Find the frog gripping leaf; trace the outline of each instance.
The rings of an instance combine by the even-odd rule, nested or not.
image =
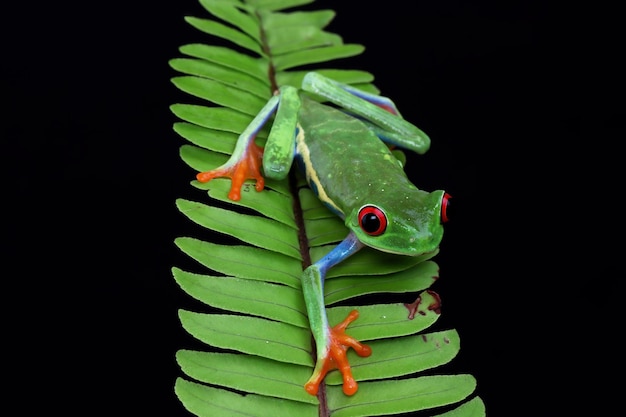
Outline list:
[[[421,153],[428,149],[429,139],[421,130],[402,119],[390,100],[343,85],[311,71],[303,79],[302,92],[291,86],[282,87],[268,102],[239,138],[232,156],[223,166],[197,174],[198,181],[205,182],[217,177],[228,177],[233,180],[228,198],[240,200],[242,183],[248,179],[256,180],[256,191],[262,191],[264,184],[261,167],[267,177],[280,180],[286,176],[295,158],[317,197],[344,221],[350,232],[340,244],[323,258],[304,270],[302,277],[302,286],[311,328],[317,347],[317,359],[314,371],[304,388],[311,394],[317,394],[319,385],[329,370],[338,368],[343,376],[343,392],[352,396],[358,389],[346,357],[346,348],[353,348],[359,356],[369,356],[372,350],[346,334],[346,327],[359,316],[357,311],[351,312],[345,320],[333,327],[329,325],[326,315],[323,290],[326,271],[345,260],[365,246],[396,254],[416,256],[435,251],[441,242],[449,197],[444,191],[426,192],[419,189],[409,181],[400,163],[385,144],[409,148]],[[255,144],[255,135],[274,114],[275,118],[264,149]],[[326,100],[335,106],[320,103],[313,98]],[[347,167],[345,154],[351,155]]]

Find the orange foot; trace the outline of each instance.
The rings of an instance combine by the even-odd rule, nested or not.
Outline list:
[[[229,199],[236,201],[240,200],[241,196],[241,188],[244,182],[249,179],[256,180],[255,190],[262,191],[264,187],[264,179],[260,173],[260,169],[263,153],[263,148],[254,143],[254,139],[251,139],[244,153],[234,161],[230,159],[222,166],[212,170],[199,173],[195,176],[199,182],[205,183],[215,178],[222,177],[227,177],[232,179],[231,188],[228,195]]]
[[[313,374],[309,380],[305,385],[305,390],[312,395],[317,395],[320,384],[328,372],[333,369],[339,369],[343,378],[343,392],[347,395],[352,395],[356,393],[358,389],[358,384],[353,378],[350,366],[346,354],[348,347],[352,347],[359,356],[364,357],[370,356],[372,352],[369,346],[362,344],[352,337],[344,333],[346,328],[352,321],[357,319],[359,314],[357,310],[353,310],[342,322],[330,329],[330,340],[325,357],[322,361],[318,360]]]

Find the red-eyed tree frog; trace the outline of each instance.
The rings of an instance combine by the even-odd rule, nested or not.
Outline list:
[[[313,373],[304,386],[307,392],[316,396],[320,384],[329,370],[338,368],[343,378],[343,392],[352,396],[358,388],[346,356],[346,350],[351,346],[359,356],[370,356],[371,348],[346,334],[345,328],[359,316],[357,311],[352,311],[344,321],[332,327],[328,323],[325,307],[323,289],[326,272],[365,246],[390,253],[415,256],[436,250],[442,238],[449,195],[441,190],[430,192],[422,191],[409,181],[400,161],[394,157],[388,145],[425,153],[430,145],[430,139],[419,129],[402,118],[393,102],[388,98],[368,93],[334,81],[312,71],[304,77],[301,90],[291,86],[283,86],[268,102],[240,136],[230,159],[221,167],[197,174],[197,179],[203,183],[217,177],[230,177],[232,183],[228,198],[239,201],[242,184],[249,179],[256,180],[256,191],[264,189],[264,176],[280,180],[286,177],[295,158],[303,171],[309,185],[323,203],[344,221],[349,231],[348,236],[324,257],[303,270],[302,287],[312,333],[316,342],[317,356]],[[255,135],[273,115],[274,120],[264,149],[255,144]]]

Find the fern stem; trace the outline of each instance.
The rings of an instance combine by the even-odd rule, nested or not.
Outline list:
[[[304,222],[303,213],[298,191],[297,178],[294,170],[292,170],[289,176],[289,183],[290,191],[293,197],[293,207],[294,217],[298,232],[298,236],[299,248],[302,260],[302,271],[312,264],[309,249],[309,245]],[[277,92],[279,87],[276,80],[276,71],[273,64],[271,51],[268,45],[265,31],[262,24],[260,24],[261,31],[260,35],[262,48],[269,58],[268,72],[272,93]],[[321,382],[317,395],[319,403],[319,417],[330,417],[330,411],[328,407],[326,395],[326,386],[324,382]],[[316,347],[313,335],[311,333],[312,357],[316,361]],[[258,12],[257,17],[261,22],[262,18]]]
[[[293,209],[295,221],[298,231],[298,237],[299,247],[302,258],[302,268],[303,270],[312,264],[312,263],[309,251],[309,246],[305,228],[302,206],[299,198],[296,174],[292,171],[289,176],[289,181],[290,191],[294,197],[293,202]]]
[[[261,45],[263,52],[267,55],[269,59],[268,72],[268,78],[270,81],[270,92],[272,95],[276,93],[279,87],[276,80],[276,71],[273,63],[271,50],[268,45],[267,36],[262,21],[262,17],[260,13],[256,12],[255,14],[260,23],[259,27],[260,29],[260,37]]]
[[[309,250],[309,246],[305,226],[302,207],[299,196],[295,170],[292,170],[289,176],[289,185],[290,191],[293,197],[293,207],[294,217],[298,232],[298,236],[299,248],[302,260],[302,271],[312,264]],[[276,72],[272,58],[272,54],[267,42],[266,33],[261,23],[260,25],[260,35],[262,48],[269,58],[268,71],[268,77],[270,81],[271,91],[272,94],[276,93],[279,88],[276,78]],[[321,382],[317,395],[319,403],[319,417],[330,417],[330,411],[328,407],[326,395],[326,386],[324,382]],[[311,334],[312,357],[315,362],[316,359],[316,345],[313,335]],[[256,13],[258,20],[262,21],[260,14]]]

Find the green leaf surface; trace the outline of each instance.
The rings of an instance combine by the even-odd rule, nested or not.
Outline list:
[[[294,288],[301,288],[300,276],[302,271],[300,261],[285,255],[259,248],[244,246],[234,246],[220,245],[210,242],[205,242],[194,238],[183,237],[175,239],[176,245],[186,254],[211,270],[227,275],[242,278],[261,280],[273,283],[284,284]]]
[[[286,29],[293,30],[305,26],[309,26],[321,29],[327,26],[332,21],[336,14],[333,10],[315,10],[313,11],[296,11],[285,13],[269,13],[265,12],[261,13],[263,24],[263,29],[268,32],[272,32],[276,30],[282,30]]]
[[[206,228],[226,234],[256,246],[284,254],[296,259],[301,260],[297,233],[294,229],[286,228],[280,223],[265,217],[236,213],[221,208],[210,206],[204,204],[183,199],[178,199],[176,203],[179,210],[196,223]]]
[[[247,208],[254,210],[260,214],[277,221],[294,229],[297,228],[294,217],[293,208],[293,200],[292,196],[285,192],[278,192],[268,188],[274,185],[270,183],[262,192],[257,192],[253,187],[249,186],[242,189],[242,193],[245,197],[238,201],[233,201],[227,198],[227,194],[230,189],[231,181],[217,179],[203,185],[203,189],[208,188],[208,193],[213,198],[231,204]]]
[[[266,58],[254,58],[225,47],[205,45],[203,44],[190,44],[180,47],[180,52],[186,55],[206,60],[240,72],[245,73],[262,81],[266,81],[267,79],[265,72],[268,63]]]
[[[249,314],[285,323],[304,328],[308,328],[308,321],[303,298],[300,290],[282,285],[271,284],[266,282],[248,280],[231,277],[212,276],[192,273],[184,271],[178,268],[173,268],[172,272],[176,281],[185,292],[208,305],[222,309]]]
[[[177,361],[183,371],[189,376],[199,381],[252,393],[297,401],[312,404],[318,404],[317,398],[305,392],[302,387],[297,381],[306,381],[311,373],[310,368],[276,361],[256,356],[239,354],[207,352],[200,352],[188,350],[179,350],[176,355]]]
[[[472,393],[476,385],[474,377],[470,375],[449,375],[441,376],[437,375],[397,380],[366,382],[359,384],[359,395],[352,396],[338,395],[334,390],[342,390],[337,386],[329,386],[329,404],[332,417],[364,417],[398,413],[404,413],[418,411],[454,403],[462,400]]]
[[[203,7],[213,15],[237,27],[259,43],[261,42],[260,34],[261,32],[258,21],[230,4],[217,0],[199,0]]]
[[[189,411],[200,417],[235,417],[250,416],[250,411],[254,409],[254,417],[296,416],[301,417],[318,417],[318,406],[311,404],[252,394],[244,395],[221,389],[208,386],[178,378],[175,384],[175,393]]]
[[[258,9],[262,9],[268,11],[276,11],[299,6],[306,5],[311,3],[315,0],[248,0],[247,3],[253,6]]]
[[[197,29],[207,34],[212,35],[225,40],[230,41],[239,46],[247,49],[259,55],[265,55],[257,41],[248,35],[221,23],[208,19],[203,19],[191,17],[188,17],[184,19],[191,25]]]
[[[326,281],[325,286],[325,300],[327,305],[331,305],[338,302],[362,295],[380,293],[403,293],[420,291],[427,288],[437,280],[438,276],[434,274],[438,267],[436,263],[432,262],[425,262],[411,268],[400,271],[387,274],[383,277],[379,275],[365,276],[345,276]]]
[[[301,50],[335,45],[340,44],[341,38],[333,34],[319,30],[318,28],[309,26],[300,27],[296,30],[288,28],[282,30],[274,31],[268,40],[273,56],[276,57],[292,53]]]
[[[218,167],[225,163],[228,158],[227,156],[219,153],[206,151],[193,146],[187,146],[185,145],[180,148],[180,156],[183,161],[187,163],[190,167],[199,172]]]
[[[270,86],[247,74],[200,59],[184,58],[177,58],[169,61],[169,65],[174,69],[182,73],[193,75],[216,80],[256,95],[261,98],[267,99],[271,95]]]
[[[299,190],[299,197],[302,210],[303,218],[305,222],[309,220],[328,219],[333,219],[338,217],[322,204],[310,188],[303,188]]]
[[[179,318],[184,329],[191,335],[203,342],[216,347],[227,349],[234,349],[238,351],[278,361],[300,365],[312,366],[311,347],[311,339],[309,330],[287,324],[254,317],[240,316],[225,314],[212,314],[198,313],[185,310],[179,310]]]
[[[404,270],[421,263],[433,257],[437,253],[433,252],[413,257],[392,254],[379,251],[366,247],[350,257],[350,262],[343,262],[332,268],[327,274],[327,280],[340,276],[363,275],[387,274]],[[310,252],[314,263],[333,249],[334,245],[311,248]],[[438,266],[433,262],[430,266],[429,272],[434,276],[438,276]]]
[[[277,71],[281,71],[300,66],[322,62],[334,59],[346,58],[360,54],[364,51],[364,46],[355,44],[344,44],[310,49],[303,51],[299,51],[279,56],[274,58],[274,65]]]
[[[359,318],[348,326],[349,334],[360,340],[371,340],[403,336],[418,333],[430,326],[439,319],[440,315],[437,311],[430,308],[437,301],[429,292],[422,292],[419,297],[421,301],[417,307],[415,314],[411,317],[408,307],[403,304],[396,303],[392,304],[379,304],[354,307],[346,306],[327,308],[329,323],[334,324],[341,322],[348,314],[352,310],[356,308],[359,312]]]
[[[236,133],[238,136],[244,130],[252,120],[250,116],[231,109],[220,107],[214,107],[186,104],[173,104],[170,108],[173,113],[179,118],[190,123],[195,124],[202,127]]]
[[[194,96],[205,99],[215,104],[229,108],[254,117],[265,104],[267,100],[259,97],[244,90],[239,89],[212,79],[203,78],[195,76],[180,76],[172,78],[172,82],[181,90],[186,92]]]
[[[305,219],[305,229],[307,233],[309,247],[317,247],[339,242],[346,238],[347,234],[347,231],[342,220],[336,216],[319,219]]]
[[[264,29],[267,36],[267,43],[273,56],[278,56],[290,52],[324,46],[341,45],[343,40],[339,35],[321,30],[333,19],[335,13],[331,10],[321,10],[317,11],[282,13],[263,13],[262,17]]]
[[[175,132],[192,143],[200,147],[213,151],[229,155],[233,153],[238,135],[234,133],[206,128],[186,122],[176,122],[173,127]]]
[[[460,348],[459,338],[457,333],[453,330],[421,335],[415,335],[392,339],[371,341],[367,344],[372,348],[372,355],[366,358],[359,357],[351,351],[348,353],[354,378],[358,381],[392,378],[419,372],[439,366],[449,362],[456,356]],[[343,383],[341,375],[337,370],[328,375],[326,383],[332,385],[339,385]]]
[[[477,396],[475,397],[456,408],[447,412],[440,414],[438,414],[434,417],[484,417],[486,412],[484,403],[480,397]]]

